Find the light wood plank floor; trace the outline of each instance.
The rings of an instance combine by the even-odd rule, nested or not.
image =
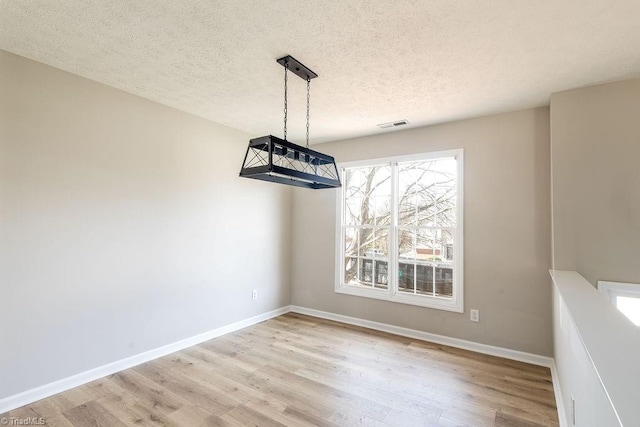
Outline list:
[[[28,417],[43,417],[49,426],[117,426],[128,425],[301,426],[305,425],[342,426],[360,425],[387,426],[558,426],[558,421],[549,369],[301,315],[290,313],[93,382],[1,415],[21,419]]]

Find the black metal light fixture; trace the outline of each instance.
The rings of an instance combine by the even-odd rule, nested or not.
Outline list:
[[[341,187],[338,171],[333,157],[313,150],[309,149],[309,134],[310,80],[317,77],[315,73],[294,58],[288,55],[277,60],[284,68],[284,140],[271,135],[250,140],[240,173],[240,177],[250,178],[313,189],[334,188]],[[287,141],[287,104],[288,70],[307,81],[306,147]]]

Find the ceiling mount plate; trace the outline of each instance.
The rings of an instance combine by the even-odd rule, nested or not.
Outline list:
[[[290,55],[277,59],[277,62],[283,66],[283,67],[287,65],[289,70],[301,78],[306,81],[318,77],[318,75]]]

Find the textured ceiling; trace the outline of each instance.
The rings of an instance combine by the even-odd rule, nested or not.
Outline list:
[[[228,0],[224,1],[128,0],[12,0],[0,0],[0,48],[253,134],[282,134],[282,68],[274,60],[289,53],[320,75],[311,84],[311,143],[389,131],[376,129],[377,124],[405,118],[417,126],[548,104],[550,94],[559,90],[640,76],[640,0],[435,0],[429,1],[337,0]],[[290,82],[289,140],[304,142],[304,81],[292,75]]]

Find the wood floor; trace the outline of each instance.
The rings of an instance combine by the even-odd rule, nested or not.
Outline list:
[[[343,426],[361,425],[382,426],[558,426],[557,414],[549,369],[296,314],[290,313],[93,382],[1,415],[14,418],[43,417],[49,426],[120,426],[124,425],[225,426],[300,426],[304,425]]]

